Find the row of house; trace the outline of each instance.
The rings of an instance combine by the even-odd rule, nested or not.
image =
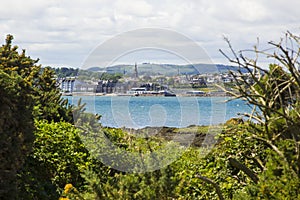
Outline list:
[[[60,90],[64,93],[82,92],[105,93],[126,93],[133,88],[138,88],[140,87],[145,88],[146,91],[157,91],[161,90],[168,89],[167,78],[162,79],[164,80],[159,80],[159,77],[154,77],[157,83],[143,83],[135,78],[131,79],[127,78],[123,80],[123,83],[119,83],[112,81],[108,80],[90,81],[82,81],[77,79],[77,77],[66,77],[64,78],[58,78],[57,80]],[[222,74],[201,74],[190,76],[184,75],[172,77],[174,86],[174,82],[178,84],[186,85],[190,85],[195,88],[200,87],[205,87],[212,84],[233,83],[234,81],[234,77],[226,72]],[[245,74],[245,80],[251,83],[250,75]],[[151,80],[148,81],[151,82]]]
[[[196,85],[200,86],[212,84],[228,83],[232,83],[235,81],[233,76],[232,75],[227,73],[222,73],[224,74],[207,74],[195,75],[191,78],[190,79],[190,84],[192,85]],[[249,83],[253,82],[252,78],[251,78],[250,74],[246,73],[244,73],[243,76],[244,76],[246,81]]]
[[[75,77],[64,77],[66,78],[61,78],[57,79],[58,86],[63,93],[83,92],[105,93],[113,93],[114,91],[113,92],[115,85],[116,84],[111,81],[107,81],[101,80],[97,82],[86,82],[79,80]]]

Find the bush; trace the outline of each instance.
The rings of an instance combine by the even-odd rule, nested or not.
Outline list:
[[[79,130],[75,128],[72,124],[65,122],[53,122],[49,123],[46,121],[36,121],[36,127],[37,129],[35,133],[36,138],[34,142],[32,153],[27,157],[26,162],[19,179],[19,188],[22,192],[20,198],[29,199],[58,199],[62,188],[69,183],[81,190],[85,184],[85,181],[82,175],[85,171],[93,166],[93,161],[89,156],[88,152],[81,141],[79,135]]]
[[[245,115],[249,120],[247,124],[243,128],[248,135],[247,139],[252,142],[245,146],[248,151],[248,157],[254,155],[256,162],[251,164],[252,168],[256,166],[262,170],[256,172],[258,181],[245,186],[243,192],[238,192],[238,198],[245,196],[253,198],[280,199],[299,199],[300,155],[300,149],[299,145],[300,139],[299,131],[300,127],[300,73],[299,69],[300,39],[299,37],[287,32],[285,38],[278,43],[270,42],[271,49],[275,49],[273,52],[261,51],[255,46],[253,52],[256,56],[261,55],[265,55],[274,62],[269,65],[269,70],[258,65],[258,57],[254,58],[248,58],[244,56],[244,52],[235,53],[230,44],[229,45],[233,54],[233,58],[226,57],[233,63],[237,64],[240,69],[248,70],[248,77],[240,70],[236,73],[230,72],[236,82],[235,91],[227,91],[237,98],[244,99],[253,106],[253,112]],[[255,143],[261,145],[260,151],[255,151]],[[248,159],[242,161],[246,167]],[[239,151],[234,151],[233,155],[239,153]]]
[[[18,46],[12,46],[13,35],[8,35],[6,39],[6,43],[0,47],[0,131],[1,135],[0,148],[0,157],[1,161],[0,168],[0,198],[10,198],[14,199],[16,195],[16,179],[17,171],[21,169],[26,156],[31,149],[32,143],[34,139],[34,119],[43,119],[59,121],[72,121],[72,116],[71,107],[68,106],[67,100],[63,100],[56,85],[53,72],[47,68],[43,69],[37,64],[39,60],[34,60],[25,54],[25,49],[18,53]]]
[[[33,133],[34,127],[33,113],[34,99],[32,85],[34,81],[33,79],[36,75],[38,68],[35,64],[35,61],[26,56],[24,51],[20,55],[17,51],[17,47],[12,47],[11,44],[13,37],[8,35],[6,40],[6,44],[0,48],[0,132],[1,136],[0,145],[0,158],[1,162],[0,167],[0,199],[5,198],[9,198],[14,199],[16,194],[16,176],[17,172],[22,166],[25,158],[31,147],[34,137]]]

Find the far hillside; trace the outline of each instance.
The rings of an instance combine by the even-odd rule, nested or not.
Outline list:
[[[196,74],[217,73],[225,73],[229,71],[237,71],[238,69],[237,67],[219,64],[216,65],[212,64],[192,64],[186,65],[164,64],[157,64],[147,63],[143,63],[141,64],[137,64],[137,67],[139,75],[159,75],[172,76],[180,74],[185,74],[192,75]],[[101,72],[105,71],[109,73],[122,73],[128,75],[132,75],[136,72],[134,70],[136,65],[132,64],[134,65],[119,65],[111,66],[106,68],[96,67],[92,67],[88,69],[88,70],[96,72]],[[248,72],[242,68],[242,72],[244,73]]]
[[[139,76],[164,76],[169,77],[179,75],[185,75],[208,74],[215,74],[226,73],[229,71],[238,71],[238,67],[231,66],[219,64],[215,65],[211,64],[195,64],[185,65],[165,64],[161,64],[144,63],[140,64],[137,64],[137,70]],[[96,80],[100,79],[107,80],[103,75],[107,76],[109,74],[115,75],[119,77],[126,76],[131,76],[131,77],[135,76],[135,65],[116,65],[105,68],[97,67],[92,67],[87,69],[71,68],[64,67],[60,68],[52,68],[55,70],[57,78],[72,77],[76,76],[80,80]],[[244,69],[240,69],[244,73],[248,72]]]

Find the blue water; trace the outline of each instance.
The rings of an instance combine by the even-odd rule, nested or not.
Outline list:
[[[185,127],[191,125],[214,125],[222,123],[233,117],[237,117],[239,113],[251,112],[251,108],[242,100],[235,100],[227,102],[228,98],[224,97],[140,97],[118,96],[113,97],[107,96],[70,96],[65,98],[69,99],[69,103],[77,105],[78,100],[81,98],[82,102],[86,103],[86,108],[88,112],[102,115],[100,122],[101,122],[103,126],[114,127],[121,127],[140,128],[148,126],[154,126],[159,127],[163,126],[172,127]]]

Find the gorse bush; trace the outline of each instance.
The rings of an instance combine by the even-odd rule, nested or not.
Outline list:
[[[60,191],[55,191],[59,188],[63,188],[65,184],[70,183],[74,185],[74,187],[81,188],[84,184],[84,178],[80,175],[91,166],[93,162],[80,139],[77,129],[72,124],[64,122],[53,122],[49,123],[46,121],[36,121],[36,127],[35,136],[36,138],[33,145],[33,150],[29,156],[28,156],[19,179],[23,182],[20,186],[24,190],[23,197],[27,190],[30,195],[34,195],[30,198],[42,199],[41,195],[45,194],[49,195],[54,192],[57,199]]]
[[[7,198],[14,199],[17,195],[17,173],[22,167],[27,155],[31,150],[34,139],[34,129],[35,131],[34,119],[45,119],[49,121],[72,121],[72,117],[71,106],[68,106],[67,101],[62,99],[56,84],[53,72],[47,68],[42,68],[37,64],[39,59],[35,60],[27,56],[25,50],[18,52],[18,47],[12,45],[13,36],[8,35],[5,44],[0,47],[0,131],[1,135],[0,146],[0,155],[1,159],[0,170],[0,199]]]
[[[57,122],[64,121],[68,122],[73,123],[72,106],[68,104],[68,100],[62,98],[59,89],[58,89],[54,71],[47,67],[41,69],[35,83],[36,85],[34,88],[34,97],[35,102],[34,111],[34,115],[35,119],[53,121]]]
[[[11,44],[13,37],[9,34],[6,39],[6,43],[0,47],[0,132],[1,136],[0,145],[0,158],[1,162],[0,167],[0,198],[9,198],[14,199],[16,195],[16,176],[17,172],[22,166],[27,153],[30,151],[32,143],[34,139],[33,133],[34,127],[33,115],[34,103],[34,89],[33,87],[39,71],[40,67],[36,65],[36,61],[25,55],[25,50],[18,54],[16,46],[12,46]]]

